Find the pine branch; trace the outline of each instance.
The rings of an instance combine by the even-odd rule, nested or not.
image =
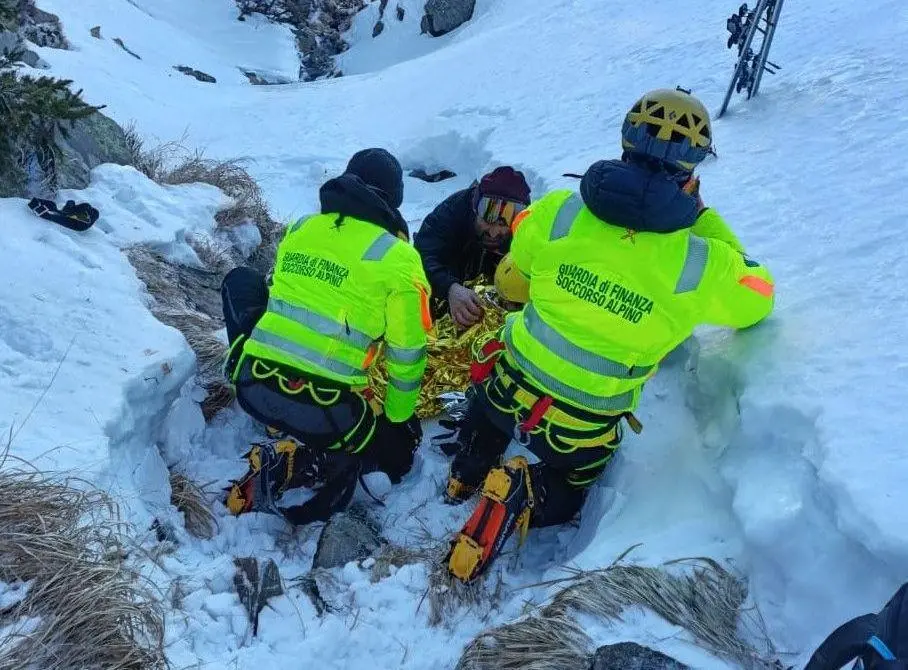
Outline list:
[[[90,116],[104,107],[89,104],[82,99],[82,91],[71,91],[72,81],[45,76],[19,75],[17,68],[17,54],[4,54],[0,59],[0,176],[10,184],[22,185],[26,177],[26,164],[33,158],[53,180],[54,168],[60,157],[57,136],[67,137],[72,123]],[[0,0],[2,4],[10,0]]]

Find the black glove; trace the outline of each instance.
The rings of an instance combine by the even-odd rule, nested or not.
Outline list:
[[[452,456],[461,451],[464,445],[462,438],[463,430],[467,419],[463,418],[458,420],[448,419],[443,419],[439,420],[439,425],[447,432],[444,432],[432,435],[430,439],[432,446],[438,448],[447,456]]]
[[[423,438],[423,431],[421,423],[417,416],[414,414],[406,421],[401,424],[392,424],[400,427],[402,435],[406,435],[412,442],[413,446],[413,451],[414,453],[421,443]]]
[[[423,437],[423,431],[419,419],[414,415],[403,422],[397,423],[389,421],[385,418],[380,418],[375,438],[368,448],[368,458],[373,461],[377,468],[387,474],[392,482],[396,484],[412,468],[414,453],[420,445]]]

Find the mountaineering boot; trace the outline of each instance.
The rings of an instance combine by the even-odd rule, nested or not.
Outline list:
[[[455,457],[451,465],[444,495],[444,502],[453,505],[460,504],[469,500],[482,484],[484,479],[490,472],[492,467],[500,464],[500,456],[496,454],[478,453],[462,449]]]
[[[463,582],[470,582],[481,574],[499,554],[504,543],[517,527],[520,531],[520,544],[524,541],[535,502],[529,465],[525,457],[517,456],[510,459],[501,467],[492,468],[486,477],[479,502],[472,515],[452,543],[452,547],[447,557],[448,569],[451,575]]]
[[[313,486],[318,482],[319,470],[315,455],[311,450],[292,439],[283,439],[272,445],[255,443],[244,457],[249,461],[249,469],[245,475],[224,490],[228,492],[224,504],[232,514],[237,515],[252,511],[268,513],[281,514],[276,502],[288,487]]]
[[[456,470],[452,465],[448,478],[444,495],[444,502],[451,505],[457,505],[467,501],[471,498],[478,488],[482,477],[481,472],[478,476],[468,477],[463,475],[468,474]]]
[[[451,464],[444,497],[445,502],[449,504],[460,504],[469,499],[479,488],[491,468],[500,464],[501,457],[511,439],[510,435],[505,434],[486,421],[467,420],[467,424],[461,430],[462,435],[459,439],[462,445],[457,451]]]

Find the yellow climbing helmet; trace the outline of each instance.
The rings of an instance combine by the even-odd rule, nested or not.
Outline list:
[[[529,283],[527,279],[516,265],[511,255],[507,254],[498,264],[494,278],[494,284],[500,296],[506,301],[523,304],[529,302]]]
[[[653,90],[643,95],[626,115],[622,130],[622,146],[625,151],[650,157],[684,172],[692,172],[711,150],[712,137],[709,114],[704,105],[694,96],[680,88],[675,90],[667,89]]]

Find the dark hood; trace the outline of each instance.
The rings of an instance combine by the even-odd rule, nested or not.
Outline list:
[[[645,167],[616,160],[594,162],[581,180],[580,192],[585,205],[599,218],[610,224],[643,232],[668,233],[691,227],[697,218],[698,211],[696,199],[683,191],[677,182],[664,172],[655,172]]]
[[[409,241],[409,232],[405,221],[399,211],[388,204],[376,191],[371,188],[360,178],[351,174],[344,174],[326,182],[320,189],[319,193],[322,213],[336,213],[376,224],[396,236],[401,232]]]

